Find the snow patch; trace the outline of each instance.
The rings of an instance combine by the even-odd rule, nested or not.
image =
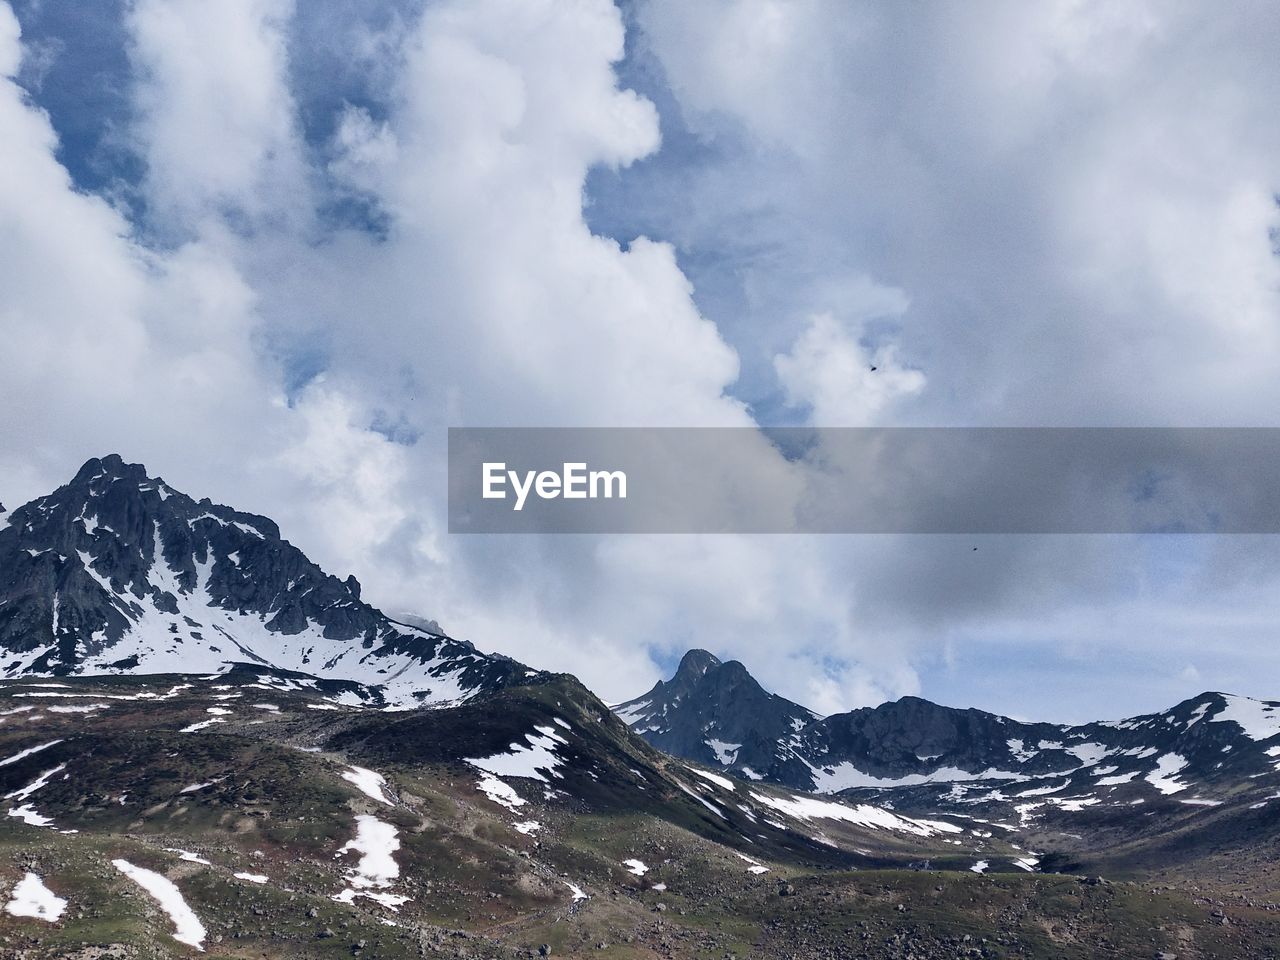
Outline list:
[[[226,722],[224,718],[218,717],[213,718],[191,724],[179,730],[180,733],[189,733],[198,731],[209,727],[215,724]]]
[[[62,742],[62,739],[58,739],[25,749],[14,755],[0,761],[0,767],[6,766],[12,764]]]
[[[740,853],[736,853],[737,857],[749,864],[748,868],[748,872],[758,875],[769,872],[769,868],[762,865],[757,861],[747,855]]]
[[[116,859],[111,862],[115,868],[134,882],[156,901],[175,926],[174,939],[202,951],[206,932],[205,927],[186,902],[177,886],[160,874],[134,865],[123,859]]]
[[[14,887],[5,909],[11,916],[32,918],[52,923],[60,919],[68,903],[66,899],[57,896],[47,887],[39,876],[32,872],[27,872],[24,876]]]
[[[527,801],[523,798],[509,785],[492,774],[486,772],[478,782],[479,789],[487,795],[489,799],[513,811],[518,807],[524,805]]]
[[[163,848],[168,852],[179,854],[179,859],[204,865],[211,865],[210,861],[192,852],[178,848]]]
[[[742,745],[729,743],[715,739],[709,739],[704,742],[712,749],[721,765],[727,767],[732,766],[736,761],[737,754]]]
[[[867,804],[851,806],[810,797],[781,798],[752,792],[751,797],[758,802],[799,820],[826,819],[846,822],[861,826],[910,833],[917,836],[927,837],[942,833],[961,833],[961,828],[947,822],[912,819],[900,816],[885,809]]]
[[[341,856],[349,852],[358,852],[361,856],[355,867],[347,871],[348,887],[332,898],[336,901],[351,904],[357,896],[369,898],[395,912],[411,898],[384,892],[399,876],[400,871],[393,855],[400,846],[397,827],[369,815],[360,815],[356,817],[357,831],[356,836],[339,849],[336,856]]]
[[[721,819],[727,819],[722,811],[716,805],[711,803],[677,780],[676,783],[679,789],[694,799],[703,806]]]
[[[814,779],[816,793],[836,793],[847,789],[859,787],[884,788],[917,785],[931,783],[945,783],[982,780],[1005,780],[1020,782],[1029,779],[1022,774],[990,768],[977,773],[945,766],[926,774],[911,774],[897,778],[883,778],[864,773],[848,760],[834,766],[818,767],[806,762]]]
[[[20,819],[29,825],[36,826],[53,826],[53,821],[51,818],[38,814],[30,804],[24,804],[24,805],[8,810],[8,816]]]
[[[555,752],[557,746],[568,743],[550,726],[536,726],[534,733],[524,735],[527,743],[511,743],[508,752],[481,758],[466,758],[465,762],[482,770],[498,776],[514,776],[548,782],[545,774],[560,777],[557,768],[563,761]]]
[[[1226,705],[1211,718],[1211,722],[1235,722],[1250,739],[1257,741],[1268,740],[1280,735],[1280,703],[1266,702],[1240,696],[1224,695]]]
[[[352,765],[345,771],[341,775],[344,780],[350,783],[367,796],[374,800],[390,806],[394,805],[392,800],[387,797],[384,790],[387,781],[382,775],[374,771],[361,767]]]
[[[36,779],[26,786],[5,795],[4,799],[26,800],[29,796],[45,786],[53,775],[64,770],[67,764],[63,763],[40,774]]]
[[[1188,765],[1188,761],[1179,755],[1172,753],[1167,753],[1159,757],[1155,769],[1144,778],[1163,794],[1170,795],[1187,789],[1188,785],[1177,780],[1175,775]]]
[[[731,792],[735,790],[735,786],[730,780],[722,776],[692,767],[686,768],[697,776],[714,784],[722,789]]]

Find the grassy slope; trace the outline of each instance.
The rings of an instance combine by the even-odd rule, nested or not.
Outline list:
[[[0,759],[60,736],[65,742],[0,769],[0,794],[18,789],[60,762],[68,765],[29,801],[67,833],[0,820],[0,893],[31,868],[71,905],[57,926],[0,914],[0,958],[191,956],[153,902],[109,865],[118,856],[172,878],[207,927],[206,956],[248,958],[524,956],[546,943],[556,956],[645,957],[795,956],[800,957],[1144,957],[1164,949],[1185,957],[1265,957],[1280,938],[1279,914],[1232,899],[1228,926],[1214,921],[1215,899],[1136,883],[1088,884],[1071,877],[866,868],[924,862],[964,867],[977,853],[928,839],[822,823],[835,848],[811,839],[812,825],[793,821],[782,831],[751,820],[736,809],[748,788],[703,788],[687,768],[646,747],[578,684],[562,678],[458,710],[396,714],[310,710],[304,696],[254,688],[216,692],[204,681],[156,701],[105,699],[136,694],[138,682],[73,683],[65,692],[94,692],[88,700],[13,696],[40,690],[12,685],[0,692],[0,711],[37,704],[0,722]],[[512,780],[528,803],[511,813],[476,790],[476,772],[459,759],[502,752],[515,736],[555,717],[570,723],[564,776],[547,784]],[[333,902],[355,857],[334,855],[351,838],[356,814],[373,814],[400,830],[398,894],[412,898],[397,914],[367,900]],[[340,777],[350,762],[385,773],[396,803],[378,804]],[[211,717],[210,706],[233,710],[223,723],[183,735],[182,726]],[[48,705],[109,703],[90,715],[49,713]],[[683,783],[725,812],[722,819],[680,790]],[[643,879],[630,874],[621,863],[634,857],[651,867]],[[148,691],[167,695],[177,681],[146,679]],[[166,848],[192,850],[211,864],[188,863]],[[266,874],[271,882],[260,886],[234,877],[235,872]],[[768,866],[770,873],[751,875],[740,853]],[[513,826],[528,819],[543,825],[531,835]],[[582,887],[590,899],[573,902],[568,882]],[[184,794],[184,786],[218,781]]]

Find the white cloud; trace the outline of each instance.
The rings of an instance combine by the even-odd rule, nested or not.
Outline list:
[[[11,78],[17,73],[22,57],[20,26],[11,8],[6,4],[0,7],[0,76]]]
[[[141,246],[124,216],[100,198],[77,191],[54,156],[58,144],[46,116],[25,102],[20,90],[8,80],[0,82],[0,124],[7,147],[0,159],[0,309],[9,371],[0,383],[0,465],[7,507],[53,488],[87,457],[115,450],[142,461],[180,487],[255,510],[292,515],[286,507],[306,499],[322,472],[301,457],[329,417],[336,432],[349,427],[331,394],[310,393],[291,411],[284,402],[277,369],[254,349],[260,322],[257,293],[229,257],[234,241],[213,221],[204,222],[204,236],[164,252]],[[344,436],[352,446],[341,460],[356,478],[362,456],[383,467],[388,459],[378,448],[392,445],[363,429]],[[13,23],[8,5],[0,5],[0,25]],[[325,559],[359,557],[357,548],[345,557],[336,550]],[[343,445],[334,441],[324,453],[334,455]]]
[[[898,360],[896,347],[890,343],[870,351],[830,314],[814,316],[789,353],[776,356],[773,363],[790,404],[809,407],[811,423],[821,427],[866,426],[873,424],[894,399],[920,392],[926,386],[923,372],[905,367]]]
[[[917,423],[1254,423],[1275,420],[1276,315],[1280,315],[1280,264],[1272,253],[1280,134],[1266,119],[1267,105],[1280,91],[1280,71],[1258,26],[1277,27],[1276,10],[1254,2],[1224,12],[1209,4],[985,3],[981,13],[946,5],[927,10],[833,2],[706,4],[645,0],[638,9],[645,37],[696,133],[719,146],[726,159],[700,171],[696,233],[685,241],[695,257],[730,248],[747,210],[766,256],[737,264],[760,315],[740,320],[739,350],[759,349],[780,318],[841,310],[813,299],[814,285],[858,271],[902,289],[910,299],[897,339],[906,362],[927,372],[930,385],[899,414]]]
[[[276,517],[289,537],[335,573],[357,572],[372,601],[429,615],[480,645],[581,675],[610,699],[635,694],[656,676],[650,653],[697,645],[740,657],[770,685],[823,710],[921,690],[920,672],[947,647],[962,666],[971,635],[1060,638],[1109,624],[1065,602],[1085,596],[1114,615],[1114,634],[1140,633],[1160,604],[1116,601],[1142,579],[1111,574],[1150,560],[1129,545],[916,543],[826,538],[456,538],[443,533],[443,428],[448,425],[751,425],[743,394],[776,392],[816,423],[1269,421],[1276,404],[1276,263],[1270,247],[1278,135],[1269,115],[1280,74],[1248,15],[1197,5],[991,4],[980,17],[953,7],[922,14],[833,2],[644,3],[636,43],[657,56],[709,165],[668,194],[652,238],[594,236],[583,219],[584,183],[592,168],[659,172],[665,162],[654,105],[619,85],[613,67],[624,53],[622,17],[609,3],[499,0],[431,3],[420,18],[352,38],[354,62],[373,63],[382,107],[340,101],[321,161],[302,142],[290,40],[295,9],[283,0],[242,0],[218,6],[141,0],[129,15],[138,121],[129,134],[149,166],[141,189],[152,219],[140,224],[69,183],[48,119],[10,82],[0,83],[0,311],[8,362],[0,396],[0,478],[6,506],[62,481],[84,457],[116,448],[186,489]],[[320,229],[312,212],[324,176],[366,193],[388,220],[385,236]],[[724,254],[723,273],[742,280],[741,316],[700,311],[671,236],[686,264]],[[308,349],[325,358],[326,374],[285,401],[279,358]],[[0,74],[17,68],[17,23],[0,2]],[[1238,650],[1257,642],[1255,629],[1237,623]],[[137,239],[155,230],[169,242],[159,250]],[[743,368],[777,381],[739,383]]]
[[[128,12],[137,82],[136,104],[141,117],[136,132],[147,163],[150,200],[175,218],[170,227],[191,230],[203,215],[231,210],[252,216],[284,213],[296,206],[307,185],[297,143],[294,104],[287,85],[285,27],[293,11],[293,0],[225,0],[214,6],[194,0],[138,0]]]

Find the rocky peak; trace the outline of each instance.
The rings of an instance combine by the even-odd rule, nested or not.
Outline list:
[[[750,770],[773,767],[776,744],[816,718],[808,709],[764,690],[739,661],[723,662],[705,650],[695,649],[685,654],[671,680],[659,681],[646,695],[615,707],[616,712],[651,744],[672,754],[729,769]]]
[[[396,675],[392,663],[405,670],[400,686],[421,682],[423,689],[442,690],[448,685],[418,674],[422,665],[443,656],[469,671],[469,684],[516,676],[520,664],[478,654],[471,645],[393,621],[362,600],[360,584],[353,575],[342,579],[326,573],[282,537],[274,521],[202,499],[195,500],[117,454],[87,460],[68,484],[15,510],[0,527],[0,658],[0,677],[32,673],[208,671],[233,662],[249,662],[375,684]]]
[[[708,651],[696,648],[686,652],[681,660],[673,680],[678,679],[683,675],[704,675],[708,670],[721,665],[721,661]]]

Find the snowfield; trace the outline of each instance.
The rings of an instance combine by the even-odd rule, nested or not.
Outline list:
[[[1269,740],[1280,735],[1280,704],[1261,701],[1241,696],[1223,695],[1227,705],[1211,718],[1211,722],[1235,722],[1251,740],[1259,741]]]
[[[120,592],[97,543],[107,536],[117,540],[120,536],[99,523],[90,504],[81,513],[82,533],[75,549],[63,559],[71,566],[78,566],[103,601],[128,622],[124,635],[110,644],[97,643],[75,664],[75,674],[120,673],[119,662],[133,661],[128,674],[197,673],[215,681],[231,662],[255,662],[285,670],[315,673],[318,664],[324,678],[355,681],[379,692],[390,707],[456,706],[479,692],[461,681],[463,671],[483,655],[449,654],[426,659],[416,653],[392,652],[392,641],[419,638],[437,643],[441,637],[416,627],[383,618],[373,637],[373,648],[332,638],[321,623],[309,620],[297,634],[271,630],[261,613],[227,608],[210,587],[217,568],[224,564],[240,568],[241,551],[235,548],[223,554],[210,537],[214,526],[238,528],[245,536],[276,548],[268,533],[240,520],[210,512],[183,518],[190,531],[189,542],[200,545],[204,560],[194,560],[195,578],[172,567],[166,555],[174,546],[171,534],[162,534],[160,521],[153,518],[149,547],[140,545],[142,560],[150,565]],[[47,645],[24,652],[3,669],[8,677],[27,673],[56,646]],[[308,588],[290,581],[287,592],[300,593]],[[199,632],[219,642],[210,644],[191,635]],[[56,629],[58,608],[55,601],[54,620]]]

